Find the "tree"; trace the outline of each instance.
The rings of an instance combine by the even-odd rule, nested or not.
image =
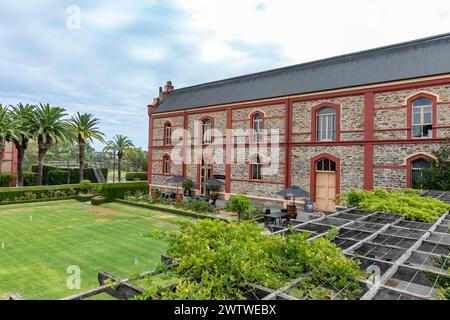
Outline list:
[[[438,150],[433,151],[434,159],[430,159],[431,164],[431,168],[424,170],[423,175],[420,182],[423,189],[436,190],[450,191],[450,143],[448,142],[442,145]]]
[[[65,109],[58,107],[54,107],[47,104],[40,104],[35,111],[32,123],[33,130],[38,143],[38,168],[37,185],[42,185],[43,172],[43,168],[47,151],[56,143],[59,141],[64,141],[69,138],[70,134],[68,123],[64,118],[66,116]]]
[[[131,140],[126,136],[118,135],[116,135],[112,141],[109,141],[104,149],[104,152],[117,152],[118,162],[118,181],[121,182],[122,163],[124,155],[129,155],[134,153],[135,151],[135,147]]]
[[[6,142],[10,141],[12,138],[16,138],[16,133],[20,128],[18,122],[11,118],[8,112],[9,108],[4,106],[0,104],[0,176],[2,171],[2,161],[3,155],[5,150]]]
[[[237,195],[230,198],[227,208],[232,211],[238,213],[238,223],[240,223],[241,217],[243,213],[250,209],[251,205],[251,203],[247,196],[243,195]]]
[[[71,117],[70,122],[70,126],[72,133],[76,139],[78,143],[79,151],[79,171],[80,181],[84,181],[84,175],[86,143],[93,142],[94,139],[99,141],[105,143],[104,137],[105,137],[104,133],[99,130],[98,125],[100,121],[91,114],[80,114],[78,111],[76,115]]]
[[[32,120],[34,115],[34,111],[36,107],[32,105],[19,103],[18,105],[12,107],[10,112],[10,116],[13,120],[17,122],[20,129],[21,130],[17,130],[15,136],[11,139],[15,146],[17,150],[17,174],[18,186],[23,186],[24,176],[23,177],[24,167],[24,161],[25,153],[28,147],[29,143],[32,138],[34,134],[32,124]]]

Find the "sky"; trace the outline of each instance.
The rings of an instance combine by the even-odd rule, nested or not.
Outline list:
[[[450,32],[450,4],[448,0],[408,1],[379,0],[375,1],[347,0],[334,1],[266,0],[168,0],[164,1],[142,0],[39,0],[0,0],[0,104],[31,103],[46,103],[65,108],[69,116],[76,112],[91,113],[101,120],[101,128],[110,140],[116,134],[127,135],[138,147],[147,148],[148,119],[146,106],[158,95],[158,88],[170,79],[177,88],[290,65],[448,32]],[[95,143],[95,149],[102,149],[101,144]]]

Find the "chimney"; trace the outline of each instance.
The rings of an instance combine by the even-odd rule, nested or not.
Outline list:
[[[162,96],[164,97],[168,95],[170,92],[174,91],[174,86],[173,86],[171,81],[167,81],[162,92]]]

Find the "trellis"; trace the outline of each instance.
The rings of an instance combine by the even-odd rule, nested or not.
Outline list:
[[[335,213],[305,222],[293,219],[290,228],[277,230],[271,233],[288,235],[293,232],[310,232],[309,241],[324,236],[333,226],[339,230],[339,234],[334,240],[337,246],[343,249],[345,255],[359,261],[364,269],[373,276],[371,281],[359,280],[364,291],[358,298],[364,300],[420,300],[437,298],[439,292],[436,286],[439,280],[449,278],[444,267],[450,257],[450,217],[444,213],[434,224],[409,221],[399,215],[365,212],[352,207]],[[146,291],[142,288],[130,282],[159,274],[159,271],[148,271],[132,279],[122,279],[111,274],[103,272],[98,273],[99,287],[66,298],[62,300],[80,300],[104,293],[118,299],[132,299]],[[275,290],[250,283],[244,297],[250,299],[273,300],[299,300],[289,293],[300,285],[306,274],[282,288]],[[334,288],[332,283],[326,281],[317,287],[333,289],[333,293],[328,299],[342,299],[341,294],[346,288]],[[431,196],[450,204],[450,192],[427,191],[423,196]],[[162,254],[161,261],[169,269],[174,267],[174,261]],[[10,296],[10,300],[21,300],[19,295]]]

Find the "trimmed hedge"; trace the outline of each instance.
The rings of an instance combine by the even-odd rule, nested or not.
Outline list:
[[[143,181],[147,181],[148,177],[148,173],[146,172],[127,172],[125,176],[126,181],[134,181],[138,180]]]
[[[115,199],[123,199],[127,192],[135,192],[140,191],[144,193],[149,193],[149,186],[147,182],[128,182],[126,183],[111,183],[102,185],[102,195],[106,198],[108,202],[112,202]]]
[[[43,178],[43,185],[56,185],[67,184],[67,180],[68,170],[70,173],[70,184],[76,184],[80,183],[79,178],[79,168],[72,168],[66,169],[48,165],[44,165]],[[84,168],[84,179],[89,180],[93,182],[98,182],[94,172],[94,168]],[[108,174],[108,168],[102,168],[100,169],[106,180]],[[32,165],[32,171],[37,175],[37,165]],[[52,174],[53,171],[57,171],[57,173]],[[63,178],[64,175],[66,176]]]
[[[36,186],[37,174],[38,173],[30,172],[25,172],[23,173],[24,181],[24,186]]]
[[[81,202],[86,202],[91,201],[94,196],[93,194],[80,194],[76,196],[76,199]]]
[[[97,196],[91,199],[91,204],[95,206],[98,206],[107,202],[107,199],[101,196]]]
[[[10,187],[0,188],[0,203],[5,202],[11,203],[11,202],[16,201],[33,200],[37,202],[43,199],[61,198],[63,193],[68,194],[75,192],[80,193],[80,184],[73,184],[67,185],[43,186],[34,186],[11,188]],[[99,194],[106,198],[108,202],[112,202],[115,198],[123,198],[126,193],[139,191],[148,193],[148,186],[147,182],[129,182],[127,183],[116,183],[92,184],[92,188],[95,189],[94,193]],[[28,197],[31,195],[36,199],[23,199],[23,197]]]
[[[73,189],[78,194],[80,186],[78,183],[73,185],[46,186],[34,186],[11,188],[0,188],[0,202],[23,201],[19,199],[29,194],[33,194],[36,196],[36,200],[54,198],[54,194],[58,191],[64,191]]]
[[[142,203],[133,202],[125,200],[119,199],[115,199],[116,202],[138,207],[165,212],[173,214],[191,217],[199,219],[215,219],[227,221],[231,221],[233,220],[222,217],[203,214],[201,214],[193,212],[181,210],[180,209],[164,207],[164,206],[153,205]]]
[[[34,199],[26,200],[14,201],[4,202],[0,202],[0,206],[8,205],[21,204],[37,203],[44,202],[58,201],[71,200],[75,199],[74,195],[69,197],[54,198],[42,199]]]
[[[68,180],[68,176],[69,172],[66,170],[57,169],[55,170],[49,171],[48,174],[47,179],[48,185],[60,185],[67,184]]]
[[[6,173],[4,174],[0,174],[0,187],[10,187],[12,182],[17,178],[15,174],[10,173]]]

